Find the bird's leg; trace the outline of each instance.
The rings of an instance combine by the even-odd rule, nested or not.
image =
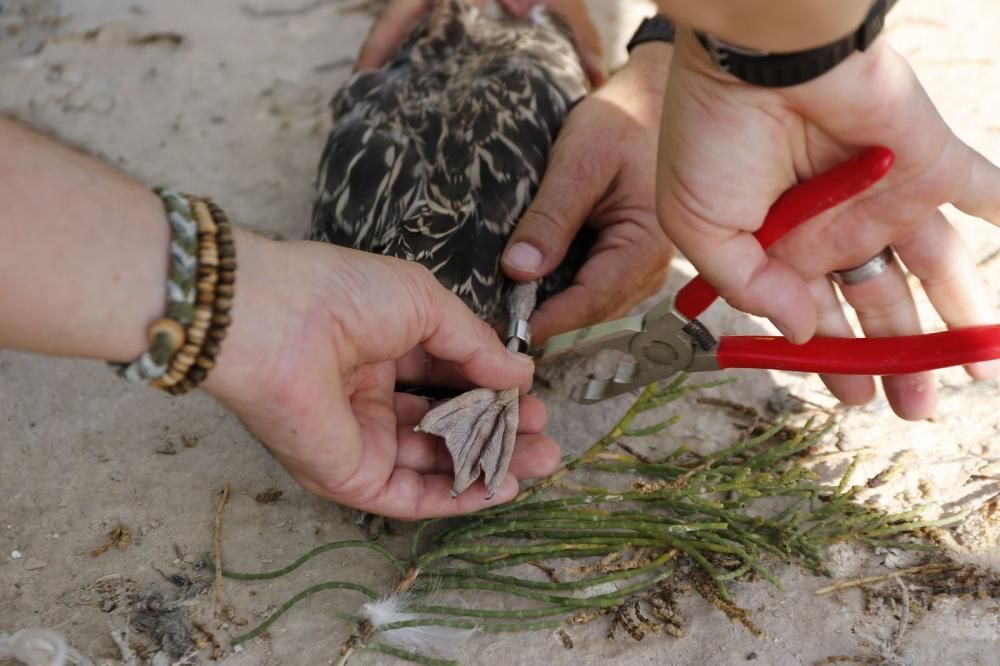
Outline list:
[[[520,282],[515,285],[508,296],[507,304],[508,316],[508,325],[506,341],[508,349],[519,352],[527,352],[531,344],[531,337],[528,321],[536,306],[539,281]]]
[[[451,495],[457,496],[483,475],[489,498],[492,497],[506,476],[513,452],[518,424],[519,391],[515,387],[499,391],[481,388],[467,392],[430,410],[421,421],[415,430],[443,437],[453,461],[455,478]],[[536,303],[537,282],[517,284],[508,296],[508,310],[510,325],[507,343],[509,349],[525,352],[530,345],[530,332],[526,323]]]

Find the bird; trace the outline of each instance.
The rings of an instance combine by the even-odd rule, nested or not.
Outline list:
[[[521,20],[499,10],[484,12],[474,0],[435,0],[429,14],[381,69],[357,72],[335,93],[331,103],[333,126],[320,158],[309,239],[421,263],[480,318],[500,328],[506,323],[508,348],[524,352],[531,343],[527,320],[538,302],[568,286],[587,253],[584,239],[574,244],[560,268],[538,282],[516,283],[505,275],[499,262],[506,243],[539,187],[554,141],[570,109],[588,93],[589,83],[568,25],[541,5]],[[444,438],[456,471],[451,495],[457,496],[483,475],[489,498],[503,481],[511,459],[518,420],[518,390],[473,389],[429,410],[416,429]]]

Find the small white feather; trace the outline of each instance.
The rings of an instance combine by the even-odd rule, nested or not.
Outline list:
[[[422,654],[444,657],[456,657],[465,643],[477,630],[435,626],[421,626],[381,631],[380,627],[399,622],[419,619],[430,616],[414,613],[407,611],[408,601],[407,595],[393,595],[381,600],[366,603],[362,608],[362,614],[379,632],[381,640],[390,645]]]

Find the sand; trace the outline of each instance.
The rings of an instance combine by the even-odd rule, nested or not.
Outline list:
[[[234,569],[255,570],[279,566],[319,543],[358,536],[351,512],[305,494],[226,410],[204,394],[175,399],[122,384],[99,363],[0,353],[0,635],[30,626],[55,629],[97,664],[121,662],[109,628],[125,626],[129,593],[154,585],[174,591],[161,574],[199,575],[192,565],[211,547],[215,502],[225,482],[233,484],[223,534],[225,559]],[[372,17],[352,1],[236,0],[110,3],[99,0],[6,0],[0,4],[0,109],[80,145],[142,180],[214,195],[243,226],[294,239],[306,229],[314,174],[328,123],[326,100],[344,79]],[[819,598],[813,592],[829,581],[779,567],[783,593],[762,582],[737,586],[737,596],[766,634],[758,639],[698,598],[684,599],[687,638],[606,639],[606,622],[568,629],[576,647],[569,651],[553,633],[474,638],[461,655],[467,664],[549,663],[696,664],[809,664],[831,655],[875,656],[877,642],[897,637],[898,621],[891,611],[867,616],[857,590]],[[936,502],[942,512],[980,504],[997,493],[1000,421],[996,383],[973,384],[958,370],[940,373],[941,409],[931,422],[905,423],[895,419],[881,398],[864,409],[836,412],[841,436],[816,468],[831,477],[844,471],[851,453],[864,452],[860,482],[898,463],[904,473],[867,494],[886,509]],[[1000,11],[988,0],[953,3],[946,10],[930,0],[907,0],[893,11],[887,36],[910,61],[943,115],[963,139],[996,161],[1000,160],[1000,63]],[[900,664],[995,664],[1000,617],[994,601],[942,601],[930,612],[914,618],[899,645]],[[306,585],[336,577],[388,590],[392,572],[360,552],[337,551],[297,573],[293,580],[225,585],[225,604],[234,608],[234,620],[220,625],[211,621],[211,594],[197,595],[188,610],[221,638],[238,634]],[[220,664],[332,664],[345,630],[332,611],[355,611],[359,600],[348,593],[313,596],[271,629],[270,636],[224,654]],[[583,408],[566,400],[572,382],[585,376],[588,367],[569,367],[555,373],[553,388],[540,393],[551,409],[551,432],[569,453],[586,447],[616,420],[626,399]],[[836,405],[814,377],[746,371],[739,382],[711,393],[761,409],[783,389],[832,408]],[[704,451],[733,441],[732,415],[686,401],[679,409],[684,419],[653,443],[663,450],[683,442]],[[947,209],[966,237],[996,302],[1000,302],[1000,230]],[[623,45],[644,5],[593,0],[613,60],[621,61]],[[900,555],[841,546],[829,554],[836,577],[862,575],[906,563]],[[954,547],[959,558],[1000,566],[992,528],[978,515],[956,532]],[[706,319],[721,332],[768,332],[768,325],[716,304]],[[129,547],[90,555],[119,524],[133,532]],[[692,269],[679,259],[665,292],[675,288]],[[409,529],[401,524],[384,542],[401,551]],[[254,496],[273,487],[283,494],[272,504],[257,503]],[[363,654],[356,663],[391,663],[389,658]],[[939,326],[924,302],[929,327]]]

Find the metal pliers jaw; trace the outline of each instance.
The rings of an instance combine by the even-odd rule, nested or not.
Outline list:
[[[540,356],[541,361],[571,353],[592,354],[604,350],[616,350],[630,355],[631,359],[619,363],[613,376],[606,379],[593,378],[574,388],[573,399],[588,405],[632,391],[684,371],[708,371],[720,369],[715,354],[716,341],[709,331],[697,320],[689,320],[675,310],[672,299],[667,299],[647,312],[592,326],[552,337],[546,344]]]

